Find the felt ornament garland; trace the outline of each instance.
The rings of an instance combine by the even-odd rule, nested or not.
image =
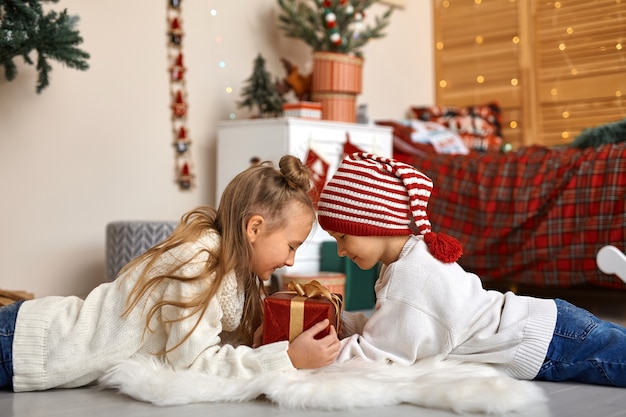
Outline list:
[[[175,160],[176,180],[181,190],[190,190],[194,184],[194,176],[192,172],[192,161],[190,147],[191,141],[188,135],[187,122],[188,105],[185,78],[186,68],[183,62],[183,44],[184,32],[182,26],[181,10],[182,0],[167,0],[168,4],[167,10],[168,32],[168,60],[171,64],[169,69],[171,105],[171,113],[173,138],[173,143],[175,150]]]

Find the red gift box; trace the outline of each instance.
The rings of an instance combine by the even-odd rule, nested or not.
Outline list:
[[[295,103],[285,103],[282,105],[284,117],[297,117],[301,118],[318,120],[322,118],[322,103],[302,101]]]
[[[283,291],[274,293],[264,299],[264,315],[263,344],[286,340],[291,341],[304,331],[326,318],[330,320],[330,325],[315,336],[319,339],[329,334],[330,326],[334,324],[336,331],[339,327],[342,300],[340,296],[332,293],[316,281],[303,285],[294,283],[293,287],[296,291]]]
[[[289,290],[289,285],[292,281],[303,285],[314,280],[318,282],[326,288],[332,293],[339,295],[343,298],[345,297],[345,285],[346,277],[344,273],[336,272],[325,272],[309,273],[286,273],[281,276],[282,286],[282,290],[287,291]]]

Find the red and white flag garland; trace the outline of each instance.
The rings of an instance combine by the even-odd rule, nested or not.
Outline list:
[[[349,132],[346,132],[346,142],[344,143],[343,150],[343,154],[342,158],[348,155],[350,155],[357,152],[364,152],[358,147],[350,142],[350,137]]]
[[[181,190],[190,190],[194,184],[194,176],[192,172],[192,161],[190,149],[191,140],[189,139],[187,125],[187,112],[188,108],[185,78],[186,67],[184,66],[182,49],[184,34],[182,27],[181,8],[182,0],[167,0],[168,4],[167,10],[168,32],[168,61],[172,64],[169,68],[170,80],[171,109],[172,129],[174,139],[173,143],[175,150],[175,164],[176,180]]]
[[[317,204],[318,200],[327,178],[330,164],[324,159],[322,153],[317,151],[310,145],[305,161],[305,164],[309,169],[312,175],[312,185],[310,193],[310,196],[314,204]]]
[[[323,188],[327,181],[330,167],[327,157],[319,150],[314,147],[312,143],[310,143],[305,160],[305,164],[311,172],[312,176],[312,187],[310,192],[310,196],[316,205]],[[363,152],[360,148],[350,142],[349,132],[346,132],[346,141],[343,145],[342,154],[337,162],[340,163],[345,156],[356,152]]]

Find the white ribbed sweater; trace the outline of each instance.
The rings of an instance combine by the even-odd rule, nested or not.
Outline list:
[[[165,325],[158,319],[153,320],[151,327],[153,331],[144,334],[145,318],[140,304],[128,317],[121,318],[128,295],[140,272],[136,269],[128,271],[114,282],[102,284],[96,288],[83,300],[77,297],[45,297],[24,302],[18,313],[13,346],[14,391],[42,390],[57,387],[76,387],[92,383],[111,366],[137,353],[150,353],[161,352],[177,343],[195,323],[197,315],[176,323]],[[287,354],[288,342],[280,342],[255,348],[227,344],[225,339],[230,339],[239,324],[244,300],[243,293],[234,275],[229,275],[225,280],[191,337],[164,358],[175,369],[197,369],[218,375],[239,378],[248,378],[265,371],[279,369],[294,369]],[[206,260],[206,252],[196,255],[200,249],[214,247],[220,243],[218,234],[206,233],[196,242],[185,245],[168,254],[167,262],[177,259],[188,259],[196,254],[195,262],[185,268],[190,273],[196,273]],[[209,282],[199,283],[194,287],[174,282],[151,294],[151,299],[178,299],[208,288]],[[177,318],[182,311],[166,306],[162,311],[163,318]]]
[[[344,361],[355,356],[371,360],[386,360],[408,365],[421,359],[435,355],[443,355],[451,359],[496,364],[512,376],[521,379],[532,379],[537,373],[544,360],[556,323],[556,305],[553,300],[541,299],[485,290],[478,276],[465,271],[456,263],[444,264],[433,258],[421,236],[413,236],[406,242],[398,260],[382,270],[376,285],[376,309],[369,319],[360,314],[343,313],[345,333],[351,335],[342,340],[342,350],[338,361]]]

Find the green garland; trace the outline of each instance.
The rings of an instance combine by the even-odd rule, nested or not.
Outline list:
[[[362,56],[361,48],[366,45],[369,40],[384,37],[383,29],[388,26],[393,9],[391,6],[382,16],[376,16],[374,26],[366,25],[363,21],[366,9],[379,0],[277,0],[281,10],[279,17],[279,27],[288,37],[301,39],[315,51],[325,51],[341,53],[351,53],[357,56]]]
[[[52,59],[79,70],[85,70],[89,68],[87,61],[89,54],[75,47],[83,42],[82,38],[74,28],[79,17],[68,16],[66,9],[57,14],[54,10],[44,14],[41,3],[45,1],[55,3],[59,0],[0,0],[0,63],[4,68],[5,76],[8,81],[14,80],[17,75],[17,66],[12,60],[20,55],[28,65],[35,65],[29,54],[34,49],[37,53],[36,68],[38,72],[38,79],[36,88],[37,94],[49,85],[49,74],[52,68],[47,60]]]

